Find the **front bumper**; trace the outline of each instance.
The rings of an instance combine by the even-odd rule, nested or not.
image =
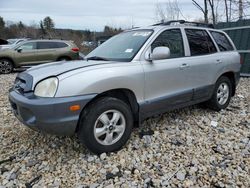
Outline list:
[[[88,95],[71,97],[53,98],[45,98],[35,97],[34,95],[27,97],[19,93],[14,90],[10,90],[9,96],[9,100],[12,108],[16,117],[24,124],[34,130],[39,130],[48,133],[58,135],[65,135],[69,136],[74,134],[76,129],[81,110],[82,110],[87,103],[97,95],[93,94]],[[70,111],[70,105],[80,105],[80,110],[76,111]]]

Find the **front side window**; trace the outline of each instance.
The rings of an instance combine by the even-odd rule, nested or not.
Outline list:
[[[202,30],[192,29],[185,29],[189,44],[192,57],[193,56],[200,55],[204,55],[217,52],[217,51],[213,42],[206,31]]]
[[[128,31],[117,35],[111,38],[102,44],[85,57],[87,59],[103,60],[122,61],[128,62],[131,61],[141,48],[143,45],[151,35],[154,32],[151,30],[136,30],[132,31]]]
[[[167,30],[162,32],[156,39],[152,44],[151,47],[152,52],[154,48],[164,46],[164,47],[168,47],[170,50],[170,58],[175,58],[182,57],[184,56],[184,52],[183,41],[181,31],[180,29],[170,29],[172,30]]]
[[[30,42],[23,44],[17,48],[22,50],[24,51],[27,50],[32,50],[36,49],[36,43],[34,42]]]
[[[229,41],[227,37],[226,38],[225,34],[219,32],[211,31],[211,33],[220,50],[221,51],[230,51],[234,50],[233,46],[232,45]]]

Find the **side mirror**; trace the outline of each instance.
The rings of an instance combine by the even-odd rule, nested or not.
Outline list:
[[[170,56],[170,49],[167,47],[165,47],[161,46],[163,47],[158,47],[154,48],[154,49],[151,55],[151,60],[157,60],[168,59]]]
[[[16,52],[21,53],[22,51],[22,49],[20,48],[16,50],[18,51]]]

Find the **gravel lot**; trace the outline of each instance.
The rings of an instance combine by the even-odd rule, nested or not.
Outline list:
[[[250,187],[250,79],[245,78],[241,79],[236,95],[227,109],[220,112],[216,112],[196,106],[174,111],[145,121],[140,129],[135,129],[127,145],[120,152],[97,156],[90,153],[79,144],[76,138],[60,137],[35,132],[22,125],[12,114],[8,100],[8,91],[14,80],[16,74],[0,75],[0,161],[14,157],[12,161],[0,163],[0,187],[24,187],[27,182],[35,185],[32,187],[92,187],[167,187]],[[141,132],[147,130],[154,130],[153,135],[142,136]],[[35,178],[34,183],[30,181]]]

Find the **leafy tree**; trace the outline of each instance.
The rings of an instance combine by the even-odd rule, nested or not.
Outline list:
[[[4,19],[0,16],[0,29],[3,29],[5,27],[5,23]]]
[[[43,26],[46,30],[50,31],[54,29],[55,25],[53,20],[48,16],[44,18],[43,22]]]
[[[46,32],[44,28],[43,21],[41,19],[40,24],[40,30],[43,36],[44,34],[45,36]]]
[[[20,29],[24,29],[25,27],[25,26],[22,22],[21,20],[18,24],[18,28]]]

